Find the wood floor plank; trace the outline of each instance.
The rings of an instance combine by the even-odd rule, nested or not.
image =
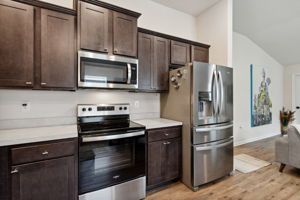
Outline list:
[[[195,192],[192,191],[183,184],[179,182],[153,192],[148,193],[146,200],[300,200],[300,169],[296,169],[292,167],[287,166],[283,173],[278,172],[279,166],[278,162],[263,168],[257,171],[247,174],[236,172],[234,176],[227,177],[209,184],[200,187],[199,191]],[[276,138],[271,138],[239,146],[235,148],[235,155],[240,154],[246,154],[270,162],[274,162],[274,142]]]

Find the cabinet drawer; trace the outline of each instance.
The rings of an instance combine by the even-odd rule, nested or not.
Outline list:
[[[66,156],[73,155],[75,151],[76,143],[75,145],[75,140],[71,140],[73,141],[64,141],[52,143],[43,144],[31,145],[20,147],[12,148],[11,151],[11,160],[13,165],[24,163],[27,163],[54,158]]]
[[[156,129],[150,130],[148,132],[148,142],[150,142],[162,140],[173,138],[180,137],[181,135],[181,127],[173,127],[171,128]]]

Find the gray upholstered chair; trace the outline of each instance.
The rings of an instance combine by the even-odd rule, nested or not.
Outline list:
[[[286,165],[290,165],[297,168],[300,168],[300,134],[294,126],[291,126],[288,131],[288,132],[287,136],[284,136],[277,139],[275,143],[275,161],[276,161],[282,164],[281,165],[279,171],[282,172]]]

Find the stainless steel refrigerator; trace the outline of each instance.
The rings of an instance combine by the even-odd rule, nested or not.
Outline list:
[[[170,83],[169,92],[161,95],[161,115],[163,117],[183,122],[182,148],[182,182],[195,191],[202,185],[230,174],[233,169],[233,72],[232,68],[199,62],[194,62],[183,67],[170,71],[169,80]]]

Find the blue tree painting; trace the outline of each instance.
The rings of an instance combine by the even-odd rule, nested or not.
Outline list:
[[[253,127],[260,126],[273,123],[272,122],[272,101],[270,96],[270,92],[271,78],[267,76],[266,71],[264,68],[259,67],[255,67],[252,65],[250,66],[251,72],[251,126]]]

